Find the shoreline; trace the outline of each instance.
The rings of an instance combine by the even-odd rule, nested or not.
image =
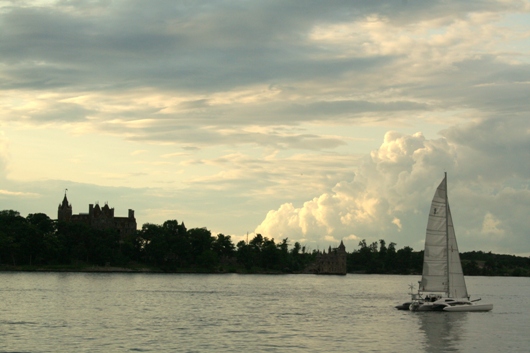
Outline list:
[[[138,267],[138,268],[110,266],[91,266],[75,268],[63,267],[53,267],[49,268],[45,267],[26,267],[11,266],[9,267],[0,267],[0,273],[4,272],[15,272],[64,273],[70,272],[71,273],[120,273],[171,274],[217,274],[221,275],[228,274],[260,274],[271,275],[294,274],[310,274],[312,273],[298,272],[287,272],[265,271],[241,271],[237,270],[233,271],[210,271],[203,269],[185,269],[173,271],[166,271],[158,268]]]
[[[174,274],[216,274],[220,275],[229,274],[240,274],[245,275],[249,274],[268,275],[308,274],[314,275],[333,276],[344,276],[348,274],[355,275],[364,274],[387,275],[402,275],[421,276],[421,273],[398,274],[399,273],[367,273],[364,271],[355,271],[344,273],[313,273],[304,271],[300,272],[261,271],[249,271],[238,269],[227,271],[210,271],[203,269],[186,269],[171,271],[166,271],[157,268],[141,267],[100,266],[72,267],[54,267],[4,266],[0,266],[0,273],[5,272],[13,272],[66,273],[117,273]]]

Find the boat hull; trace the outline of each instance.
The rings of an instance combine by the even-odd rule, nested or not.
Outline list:
[[[448,306],[444,308],[443,307],[443,311],[454,312],[481,312],[491,311],[493,308],[493,304],[473,304],[471,305],[464,305]]]
[[[444,297],[434,301],[429,300],[425,301],[415,300],[409,305],[409,311],[437,311],[460,312],[472,312],[489,311],[493,309],[493,304],[485,303],[477,303],[478,300],[474,301],[470,301],[466,298],[462,298],[458,299]]]
[[[412,305],[409,308],[410,311],[442,311],[444,307],[443,305],[435,305],[432,303],[418,303],[420,304]]]
[[[400,305],[395,306],[396,309],[401,310],[409,310],[409,309],[411,302],[406,302]]]

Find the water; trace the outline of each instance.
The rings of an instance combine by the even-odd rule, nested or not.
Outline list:
[[[494,304],[493,312],[479,313],[410,312],[394,310],[393,306],[407,299],[408,284],[419,279],[415,276],[355,275],[339,276],[291,275],[270,276],[262,275],[85,274],[80,273],[0,273],[0,352],[390,352],[527,352],[530,345],[530,278],[467,277],[468,288],[472,294]]]

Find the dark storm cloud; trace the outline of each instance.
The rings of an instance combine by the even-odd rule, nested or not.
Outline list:
[[[464,126],[456,126],[442,132],[447,139],[460,147],[463,152],[460,157],[460,170],[472,180],[476,179],[509,183],[511,179],[528,181],[530,177],[530,165],[524,161],[530,161],[530,117],[527,112],[517,115],[492,117],[478,122],[470,123]]]
[[[305,116],[304,120],[310,119],[313,116],[317,116],[321,118],[332,116],[335,118],[345,115],[355,115],[364,113],[385,112],[423,111],[429,108],[427,104],[420,104],[413,102],[394,102],[384,103],[386,102],[377,103],[366,101],[357,101],[352,100],[348,101],[342,101],[320,102],[311,103],[306,105],[292,105],[285,110],[285,113],[294,115]]]
[[[10,83],[4,83],[4,87],[16,88],[22,82],[36,89],[55,87],[92,87],[97,84],[103,89],[143,86],[150,86],[201,91],[211,91],[266,81],[285,81],[322,76],[336,76],[352,70],[363,70],[374,64],[364,60],[315,59],[316,56],[325,57],[326,49],[307,44],[307,33],[315,25],[341,21],[347,23],[371,14],[377,14],[410,22],[415,21],[418,14],[425,14],[434,9],[438,17],[445,11],[449,14],[464,13],[475,7],[484,10],[489,3],[457,3],[449,7],[443,2],[385,2],[375,1],[341,2],[245,2],[241,1],[189,2],[158,1],[154,3],[139,1],[89,2],[62,2],[56,7],[12,7],[2,13],[2,38],[0,42],[0,61],[7,65],[6,73],[14,79]],[[32,81],[26,77],[30,71],[36,79]]]
[[[66,103],[58,103],[47,109],[37,111],[31,114],[31,118],[39,122],[60,121],[76,122],[85,120],[88,115],[92,112],[83,108],[78,105],[74,104]]]
[[[198,96],[175,105],[177,112],[160,114],[165,106],[138,106],[130,110],[116,112],[112,105],[125,106],[136,102],[138,95],[107,102],[95,101],[89,106],[73,102],[46,102],[45,111],[25,114],[38,123],[47,120],[83,120],[89,115],[96,117],[94,124],[108,132],[130,131],[130,139],[171,141],[193,144],[192,137],[198,138],[197,143],[262,141],[266,146],[339,146],[342,142],[324,137],[288,136],[262,136],[241,131],[222,135],[211,129],[182,136],[181,131],[204,126],[225,126],[239,129],[247,125],[296,125],[302,122],[354,119],[369,114],[375,122],[393,118],[389,113],[404,112],[418,113],[446,109],[476,109],[485,113],[519,110],[530,102],[524,83],[530,79],[530,66],[522,64],[515,66],[490,54],[458,58],[445,67],[413,70],[414,59],[387,52],[367,55],[354,45],[335,48],[311,41],[310,34],[315,27],[337,24],[351,24],[371,16],[383,18],[397,26],[413,24],[432,19],[449,23],[472,12],[501,12],[524,5],[516,2],[476,1],[447,2],[443,1],[361,1],[299,2],[193,1],[187,2],[159,1],[152,3],[141,1],[59,1],[53,6],[21,6],[21,2],[13,2],[0,13],[0,55],[1,71],[0,90],[48,91],[76,95],[94,94],[118,96],[124,92],[151,89],[168,97],[185,94]],[[256,86],[278,87],[281,92],[277,99],[249,104],[237,102],[214,104],[211,95]],[[104,124],[116,120],[154,119],[162,122],[132,129],[118,124]],[[387,91],[397,91],[396,96],[382,100],[360,98],[356,95]],[[348,48],[349,56],[338,55]],[[296,96],[303,99],[291,99],[289,95]]]
[[[437,72],[431,81],[423,83],[421,87],[414,87],[414,94],[419,96],[423,94],[440,99],[447,106],[473,108],[477,109],[490,116],[500,113],[509,113],[530,111],[530,65],[522,63],[517,65],[513,65],[498,59],[490,55],[482,55],[478,58],[462,60],[454,63],[452,72]]]
[[[352,86],[365,84],[363,80],[374,80],[378,77],[390,77],[402,69],[396,62],[405,59],[390,54],[341,58],[332,49],[311,42],[307,36],[315,26],[337,23],[351,23],[375,14],[400,23],[413,23],[431,18],[443,18],[447,16],[463,16],[470,11],[502,11],[513,5],[491,1],[484,2],[404,1],[389,2],[377,1],[286,2],[202,1],[183,2],[159,1],[154,4],[142,1],[61,1],[54,6],[23,7],[14,2],[1,13],[0,61],[2,65],[0,89],[27,89],[72,92],[120,92],[151,87],[164,91],[210,94],[258,84],[292,86],[298,93],[300,83],[318,81],[345,86],[353,77],[364,75],[362,80],[350,82]],[[520,78],[528,75],[528,67],[513,67],[486,56],[472,61],[454,62],[454,72],[430,72],[423,81],[396,86],[406,94],[427,99],[444,99],[444,104],[471,104],[461,99],[470,95],[471,103],[479,105],[504,104],[510,99],[501,99],[496,88],[478,88],[474,86],[507,77]],[[361,102],[355,99],[330,102],[318,97],[311,103],[277,103],[255,114],[258,123],[284,123],[287,113],[290,124],[305,119],[311,120],[323,110],[329,110],[329,120],[338,115],[391,110],[425,110],[426,105],[397,98],[391,103]],[[244,125],[248,120],[228,109],[221,112],[230,114],[218,115],[219,110],[210,108],[203,116],[239,121]],[[374,89],[396,89],[395,83],[379,79]],[[520,98],[524,92],[509,92]],[[234,107],[244,113],[245,107]],[[511,91],[503,87],[502,92]]]

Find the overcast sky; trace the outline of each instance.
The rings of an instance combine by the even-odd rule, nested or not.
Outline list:
[[[426,0],[376,1],[234,1],[0,0],[0,209],[15,209],[23,215],[42,212],[55,219],[66,188],[75,213],[88,212],[88,203],[108,203],[117,216],[126,216],[128,208],[134,209],[138,225],[175,219],[189,227],[202,227],[231,236],[236,241],[257,233],[278,240],[298,241],[310,249],[326,249],[343,241],[350,252],[365,238],[369,244],[380,239],[422,251],[430,200],[447,171],[450,201],[460,251],[479,250],[530,256],[530,2],[525,0],[443,1]]]

